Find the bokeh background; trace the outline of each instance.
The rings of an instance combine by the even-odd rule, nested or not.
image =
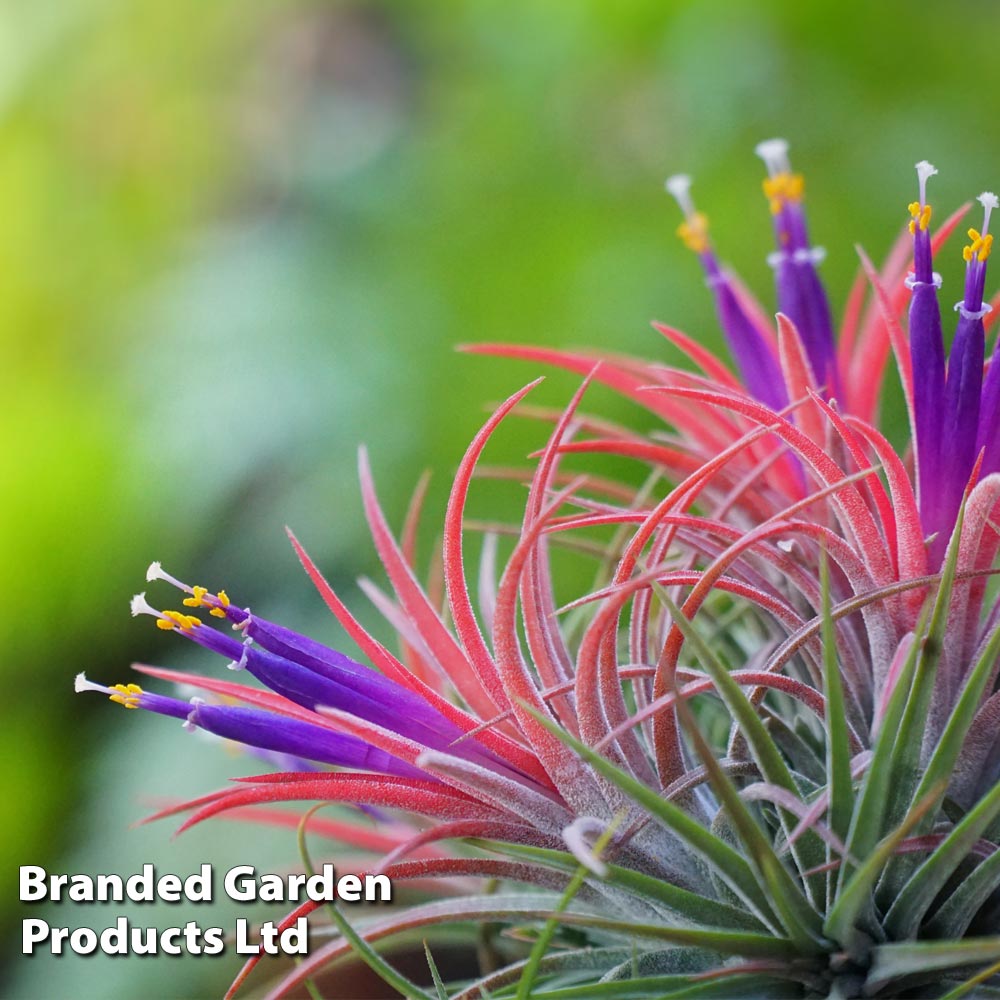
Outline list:
[[[236,959],[19,958],[20,918],[37,914],[64,925],[111,923],[118,908],[26,908],[17,904],[16,866],[33,862],[58,872],[135,872],[145,860],[186,875],[204,861],[277,869],[296,860],[293,835],[218,821],[173,840],[171,822],[131,829],[157,799],[197,794],[255,766],[183,733],[175,724],[71,693],[77,670],[108,682],[127,679],[131,660],[216,671],[222,665],[127,614],[150,559],[333,644],[342,639],[295,562],[282,528],[289,523],[366,621],[375,621],[354,579],[378,573],[357,500],[356,446],[368,444],[385,508],[398,526],[419,473],[433,468],[422,554],[432,545],[450,475],[485,409],[539,373],[533,366],[458,355],[458,343],[496,339],[669,356],[648,321],[659,317],[717,344],[713,311],[694,262],[673,237],[677,214],[660,187],[667,172],[690,170],[721,251],[771,303],[767,214],[753,144],[778,133],[792,140],[795,166],[807,174],[812,233],[830,252],[824,267],[835,303],[842,301],[856,264],[855,241],[879,257],[904,222],[917,158],[935,161],[934,202],[942,211],[1000,182],[996,46],[1000,7],[983,1],[919,9],[898,0],[864,3],[469,0],[406,2],[120,0],[0,3],[0,772],[1,996],[217,996],[237,966]],[[524,462],[541,431],[516,420],[489,454],[493,462]],[[484,482],[475,509],[500,519],[516,516],[518,489]],[[128,911],[138,924],[184,923],[191,913],[162,905]],[[574,381],[556,375],[538,393],[550,405],[566,400]],[[643,420],[595,390],[591,404],[606,415]],[[231,927],[235,908],[193,918]],[[958,298],[958,258],[940,267]]]

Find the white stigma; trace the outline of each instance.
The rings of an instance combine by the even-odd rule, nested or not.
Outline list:
[[[88,681],[84,672],[81,672],[76,675],[74,682],[74,689],[76,693],[91,691],[107,694],[109,690],[106,686]]]
[[[915,166],[918,175],[919,191],[919,202],[922,208],[926,203],[926,184],[928,179],[939,172],[929,161],[921,160]]]
[[[764,162],[771,177],[783,173],[789,173],[791,169],[788,155],[789,143],[780,137],[760,142],[755,148],[755,152]]]
[[[159,580],[165,581],[185,592],[192,593],[192,588],[177,579],[162,569],[162,564],[158,561],[154,561],[149,566],[146,573],[146,578],[147,582],[153,582]]]
[[[692,180],[688,174],[675,174],[665,180],[665,190],[675,199],[686,219],[690,219],[695,214],[696,210],[690,191]]]
[[[143,614],[147,614],[158,618],[162,615],[148,603],[145,598],[145,593],[141,592],[133,596],[130,602],[130,610],[133,617]]]
[[[990,217],[992,210],[997,209],[1000,205],[1000,201],[994,193],[990,192],[983,192],[977,199],[984,208],[984,219],[981,232],[983,236],[987,236]]]

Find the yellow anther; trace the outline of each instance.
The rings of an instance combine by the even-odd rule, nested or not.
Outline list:
[[[764,193],[768,200],[771,213],[778,214],[788,202],[798,202],[802,200],[804,193],[804,179],[802,175],[783,172],[764,179],[762,185]]]
[[[111,689],[116,693],[109,695],[110,700],[122,705],[126,708],[135,709],[139,707],[139,696],[143,693],[141,687],[133,682],[127,685],[123,684],[114,685]]]
[[[182,603],[186,606],[191,607],[200,607],[204,605],[203,597],[208,593],[207,588],[197,586],[192,587],[193,596],[184,599]]]
[[[911,202],[908,206],[909,213],[912,217],[908,227],[910,233],[914,234],[919,226],[920,231],[926,231],[929,225],[932,213],[932,209],[930,204],[926,204],[921,207],[920,202]]]
[[[676,231],[686,247],[696,253],[704,253],[708,248],[708,218],[702,213],[696,212],[691,215],[678,227]]]
[[[222,618],[226,617],[224,609],[230,605],[230,599],[224,590],[220,590],[216,596],[221,606],[213,607],[208,614],[218,618]]]
[[[972,243],[963,248],[963,258],[967,263],[971,261],[974,256],[981,262],[985,262],[990,255],[993,241],[993,234],[981,235],[979,231],[970,228],[967,234]]]
[[[196,616],[188,615],[175,611],[166,610],[160,613],[164,616],[158,619],[156,623],[158,628],[165,630],[170,630],[177,626],[184,630],[189,630],[202,624],[202,622]]]

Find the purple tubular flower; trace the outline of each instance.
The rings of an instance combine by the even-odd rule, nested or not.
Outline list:
[[[226,596],[211,596],[204,587],[191,588],[173,578],[154,562],[146,576],[148,580],[164,579],[191,595],[183,601],[189,607],[207,609],[210,614],[228,619],[245,638],[241,641],[208,626],[194,616],[158,611],[149,605],[141,594],[133,598],[132,614],[150,614],[199,645],[231,660],[232,669],[245,669],[274,692],[313,712],[324,706],[334,708],[377,725],[431,749],[453,754],[496,770],[510,771],[510,766],[474,739],[460,740],[464,732],[422,698],[388,678],[341,653],[293,631],[263,619],[231,603]]]
[[[223,738],[275,753],[341,767],[364,770],[413,779],[437,780],[421,770],[351,735],[338,733],[309,723],[253,708],[211,705],[196,698],[191,702],[145,692],[137,684],[106,686],[90,683],[82,673],[76,679],[76,691],[92,690],[107,694],[113,700],[127,708],[138,708],[183,720],[188,728],[199,728]]]
[[[985,337],[981,317],[962,306],[949,359],[945,406],[945,434],[950,446],[945,457],[947,471],[946,478],[951,488],[953,505],[957,510],[957,502],[965,488],[975,460],[981,396]]]
[[[442,750],[462,732],[432,708],[404,688],[371,671],[368,677],[357,683],[349,673],[336,680],[303,664],[255,647],[247,647],[205,626],[189,631],[190,638],[202,645],[234,660],[242,654],[247,671],[277,693],[300,705],[314,711],[323,706],[335,708],[382,726],[405,737]]]
[[[980,411],[979,428],[976,447],[977,455],[981,450],[983,454],[982,472],[984,475],[1000,471],[1000,358],[995,347],[983,389]]]
[[[967,232],[972,242],[962,250],[967,266],[963,299],[955,307],[960,314],[949,359],[945,392],[944,429],[946,447],[942,455],[943,477],[947,490],[944,505],[945,526],[950,529],[954,524],[961,499],[977,457],[980,437],[984,432],[980,419],[983,384],[983,368],[985,353],[985,338],[983,318],[989,310],[983,303],[986,269],[993,238],[988,232],[991,211],[999,205],[996,195],[985,193],[978,197],[985,211],[982,232],[972,229]]]
[[[938,171],[929,163],[922,161],[916,165],[919,184],[919,200],[908,205],[912,219],[909,226],[913,239],[914,271],[907,282],[912,292],[909,313],[910,348],[913,372],[917,462],[919,471],[919,497],[922,520],[928,533],[938,532],[945,538],[941,523],[941,485],[943,480],[941,441],[941,416],[944,411],[945,389],[945,362],[942,325],[937,293],[942,280],[933,271],[932,252],[929,227],[931,208],[926,199],[926,181]]]
[[[773,216],[778,250],[767,258],[774,270],[779,309],[789,317],[797,327],[818,384],[824,386],[828,395],[841,396],[841,389],[835,350],[831,308],[815,266],[825,257],[822,248],[811,246],[802,203],[804,183],[802,175],[792,173],[787,155],[788,143],[782,139],[771,139],[757,145],[756,151],[766,164],[769,175],[762,184]]]
[[[256,747],[337,766],[382,773],[402,777],[435,780],[425,772],[349,734],[337,733],[315,725],[253,708],[220,706],[201,704],[195,707],[191,720],[196,725],[219,736]]]
[[[756,326],[741,305],[725,272],[720,265],[709,241],[707,218],[695,208],[690,192],[691,179],[686,175],[674,175],[665,182],[666,189],[676,199],[686,218],[677,231],[687,247],[697,254],[705,272],[707,282],[714,296],[719,321],[743,380],[752,395],[773,409],[779,410],[788,405],[788,399],[784,379],[774,354]]]

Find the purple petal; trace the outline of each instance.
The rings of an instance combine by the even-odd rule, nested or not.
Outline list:
[[[936,285],[932,282],[916,281],[912,283],[912,295],[909,312],[910,350],[913,370],[916,441],[919,470],[919,496],[922,519],[927,533],[938,530],[944,480],[941,465],[941,428],[945,394],[945,366],[942,325]]]
[[[221,737],[262,749],[332,765],[376,772],[408,778],[435,780],[423,771],[352,735],[333,732],[325,728],[265,711],[251,708],[198,704],[193,708],[192,721],[198,726]]]

